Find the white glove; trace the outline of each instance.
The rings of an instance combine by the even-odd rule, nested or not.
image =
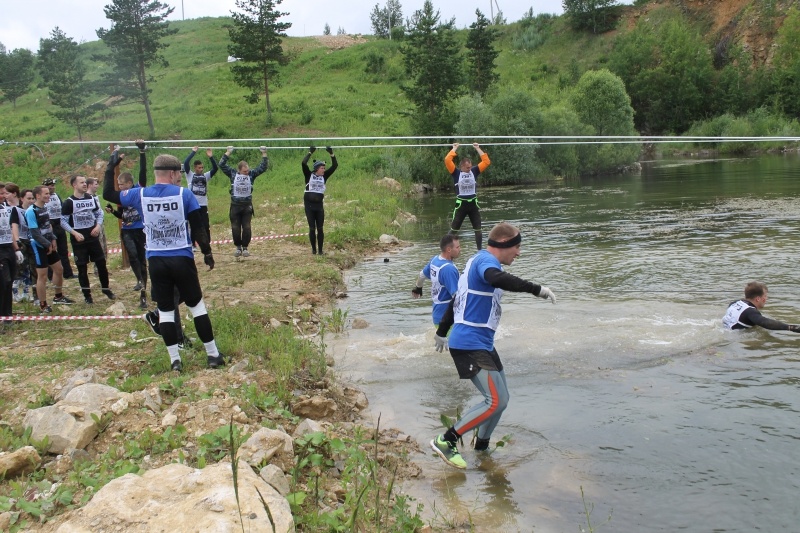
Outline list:
[[[434,336],[435,346],[435,350],[440,353],[444,351],[449,349],[448,346],[448,341],[446,337],[441,337],[435,334]]]
[[[234,147],[232,146],[228,146],[227,149],[227,151],[232,153],[234,151]]]
[[[24,263],[24,257],[21,251],[17,250],[15,253],[16,259],[18,264],[21,265]]]
[[[548,288],[541,285],[540,292],[537,297],[544,299],[550,299],[553,304],[556,304],[556,297],[554,293]]]

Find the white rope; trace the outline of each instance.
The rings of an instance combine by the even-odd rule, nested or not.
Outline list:
[[[454,140],[463,139],[468,144],[478,139],[495,140],[511,140],[530,141],[529,144],[560,143],[567,140],[571,144],[590,142],[619,142],[650,143],[663,142],[678,143],[701,142],[761,142],[780,141],[799,142],[800,137],[792,136],[757,137],[753,136],[714,136],[657,136],[627,135],[605,136],[575,135],[536,135],[532,136],[512,135],[483,136],[404,136],[370,137],[263,138],[211,139],[180,140],[191,147],[204,143],[260,142],[271,148],[279,148],[265,143],[283,143],[290,142],[300,144],[281,148],[305,148],[309,145],[321,141],[329,144],[335,141],[367,141],[438,140],[447,139],[446,143],[419,144],[405,145],[400,144],[348,146],[356,148],[367,147],[385,147],[450,146]],[[39,144],[68,145],[83,144],[103,144],[108,145],[130,143],[130,139],[125,140],[99,141],[35,141]],[[147,145],[175,143],[174,139],[168,140],[148,140]],[[34,144],[28,141],[4,141],[0,140],[0,144]]]

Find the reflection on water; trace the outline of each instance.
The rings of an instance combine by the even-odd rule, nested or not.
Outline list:
[[[726,307],[752,278],[764,280],[771,286],[767,315],[788,322],[800,322],[800,291],[796,287],[796,235],[800,226],[796,156],[758,159],[649,163],[641,175],[588,180],[578,183],[486,190],[481,193],[485,229],[503,219],[519,225],[523,234],[523,253],[509,271],[549,286],[559,298],[556,306],[527,295],[506,293],[496,345],[506,368],[511,400],[494,437],[511,436],[510,444],[488,456],[463,449],[468,470],[458,473],[427,452],[429,440],[440,431],[440,414],[454,417],[478,399],[470,382],[458,380],[450,357],[434,352],[429,304],[409,297],[418,272],[435,252],[438,239],[446,230],[453,200],[445,194],[420,200],[416,210],[424,231],[412,247],[359,265],[348,275],[350,318],[363,317],[371,324],[367,330],[352,330],[330,344],[341,375],[359,382],[370,398],[371,414],[415,437],[424,453],[415,458],[426,474],[404,487],[423,502],[430,520],[471,520],[478,531],[572,531],[587,526],[581,488],[588,506],[593,504],[592,526],[604,523],[607,531],[793,531],[800,511],[793,498],[800,466],[795,451],[800,435],[797,335],[759,330],[726,333],[719,324]],[[464,231],[462,267],[473,250],[470,232]]]

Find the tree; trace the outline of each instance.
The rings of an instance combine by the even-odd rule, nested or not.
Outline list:
[[[411,84],[400,87],[416,108],[412,121],[417,132],[429,135],[450,135],[455,118],[451,116],[451,101],[464,92],[463,83],[462,58],[459,52],[460,48],[454,32],[455,18],[445,23],[440,22],[439,10],[435,11],[430,0],[426,0],[422,10],[416,10],[408,24],[408,35],[401,51],[404,57],[405,71]]]
[[[52,104],[60,108],[60,110],[49,113],[57,119],[76,128],[79,141],[83,140],[82,133],[102,126],[102,121],[96,119],[95,115],[103,108],[102,104],[85,104],[92,91],[90,83],[85,80],[86,68],[79,56],[78,44],[57,27],[51,31],[50,37],[41,39],[38,54],[39,70],[45,85],[49,88],[49,96]]]
[[[632,136],[637,134],[634,125],[634,111],[623,80],[606,69],[588,71],[583,74],[571,94],[570,102],[582,123],[591,127],[593,135],[606,136]],[[635,144],[607,144],[583,145],[578,152],[581,160],[581,168],[584,172],[590,170],[596,173],[612,170],[622,164],[627,164],[636,159],[640,147]]]
[[[323,35],[331,35],[331,31],[330,27],[328,23],[325,23],[323,31]]]
[[[392,39],[392,31],[396,28],[403,28],[403,20],[402,7],[399,0],[387,0],[386,4],[382,9],[377,3],[370,14],[371,23],[374,35],[379,38]]]
[[[624,82],[617,76],[606,69],[587,71],[582,75],[571,96],[570,101],[582,122],[593,127],[596,135],[602,136],[615,135],[636,135],[633,119],[634,113],[630,98],[626,92]]]
[[[101,28],[96,31],[97,35],[110,48],[110,54],[97,55],[92,58],[112,65],[112,71],[103,75],[103,85],[113,95],[136,100],[144,105],[151,137],[156,135],[150,105],[150,85],[155,81],[155,77],[148,74],[148,69],[156,65],[165,68],[169,65],[161,51],[169,45],[161,42],[163,38],[176,33],[178,29],[170,29],[166,19],[175,9],[156,0],[113,0],[103,8],[106,16],[112,23],[112,28],[108,30]]]
[[[570,24],[576,31],[589,30],[596,34],[604,32],[612,29],[616,21],[619,5],[616,0],[562,0],[562,6]]]
[[[710,112],[709,100],[712,95],[713,70],[711,53],[700,34],[689,26],[684,18],[674,16],[665,20],[640,21],[634,30],[618,38],[609,59],[609,68],[623,80],[636,113],[635,122],[638,130],[649,134],[668,133],[683,133],[694,121],[704,119]]]
[[[291,27],[291,23],[279,22],[278,19],[287,14],[275,10],[282,0],[236,0],[236,6],[244,13],[232,12],[233,22],[229,29],[230,42],[228,49],[229,54],[239,59],[230,69],[237,84],[251,91],[245,98],[247,102],[254,104],[260,102],[261,94],[265,97],[268,125],[271,121],[270,83],[276,83],[278,76],[278,66],[289,64],[282,48],[282,37],[286,37],[286,31]]]
[[[788,10],[786,18],[778,33],[775,43],[777,47],[773,62],[774,83],[776,92],[776,101],[779,108],[786,113],[796,117],[800,115],[800,63],[800,51],[796,48],[800,43],[800,12],[797,8],[793,7]]]
[[[27,49],[16,49],[4,55],[0,63],[0,87],[3,92],[3,96],[4,100],[12,102],[14,109],[16,106],[16,100],[20,97],[29,92],[32,83],[35,77],[35,60],[31,51]]]
[[[47,39],[39,39],[38,66],[42,79],[49,90],[50,102],[61,110],[49,112],[60,121],[75,127],[78,133],[78,140],[83,142],[83,133],[98,128],[104,123],[96,118],[96,114],[103,108],[103,104],[86,104],[92,89],[90,83],[86,81],[86,67],[81,59],[78,44],[56,26]]]
[[[485,97],[490,86],[498,80],[499,76],[495,71],[494,61],[500,53],[493,46],[498,34],[497,30],[489,27],[489,21],[480,10],[476,10],[477,20],[470,27],[466,44],[469,67],[469,89]]]

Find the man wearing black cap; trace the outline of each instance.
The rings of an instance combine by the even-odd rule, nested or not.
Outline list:
[[[323,200],[328,178],[334,173],[338,166],[338,162],[332,148],[328,145],[325,149],[331,156],[331,167],[326,169],[326,163],[320,160],[313,163],[313,172],[309,168],[307,164],[316,147],[311,146],[304,158],[301,165],[305,180],[304,206],[309,228],[309,238],[313,254],[323,255],[324,235],[323,231],[324,219],[324,211]]]
[[[159,312],[159,331],[167,347],[172,370],[180,372],[182,367],[178,343],[178,334],[174,319],[176,288],[192,314],[198,336],[204,344],[209,368],[216,368],[225,365],[224,357],[219,351],[214,338],[212,326],[204,301],[192,250],[192,240],[196,241],[204,256],[204,263],[212,270],[215,264],[209,240],[200,215],[200,207],[191,191],[180,186],[181,180],[181,163],[175,156],[163,154],[158,156],[154,160],[155,185],[116,192],[113,187],[114,168],[120,163],[122,156],[115,150],[111,155],[105,174],[103,196],[106,201],[118,203],[124,207],[134,207],[142,214],[147,243],[147,257],[153,297],[156,301]]]
[[[458,288],[451,308],[441,321],[435,338],[438,351],[448,347],[460,379],[470,379],[484,399],[464,413],[458,421],[443,434],[436,437],[430,442],[431,447],[446,463],[457,468],[467,468],[456,446],[457,438],[474,429],[478,429],[474,450],[487,451],[490,438],[509,400],[509,395],[502,363],[494,346],[494,338],[501,316],[500,300],[504,291],[525,292],[556,302],[555,294],[548,288],[519,278],[503,271],[503,265],[509,266],[520,255],[521,235],[516,227],[507,223],[499,223],[489,233],[488,248],[480,251],[468,261],[458,283]],[[446,336],[452,322],[456,322],[448,342]]]
[[[65,230],[61,226],[62,202],[55,190],[56,180],[52,178],[48,178],[43,180],[42,184],[48,188],[50,195],[50,199],[45,206],[49,216],[53,233],[56,238],[56,242],[57,252],[61,262],[63,271],[63,279],[72,279],[74,275],[69,259],[69,252],[67,244],[67,239]]]
[[[253,214],[252,193],[254,180],[267,169],[268,162],[265,145],[260,147],[262,158],[261,162],[256,169],[250,170],[249,164],[243,160],[238,163],[236,171],[227,165],[228,159],[234,150],[234,146],[229,146],[219,161],[219,168],[229,177],[231,184],[230,190],[231,200],[229,215],[232,231],[232,238],[236,249],[234,257],[249,256],[248,248],[251,238],[251,221]]]

